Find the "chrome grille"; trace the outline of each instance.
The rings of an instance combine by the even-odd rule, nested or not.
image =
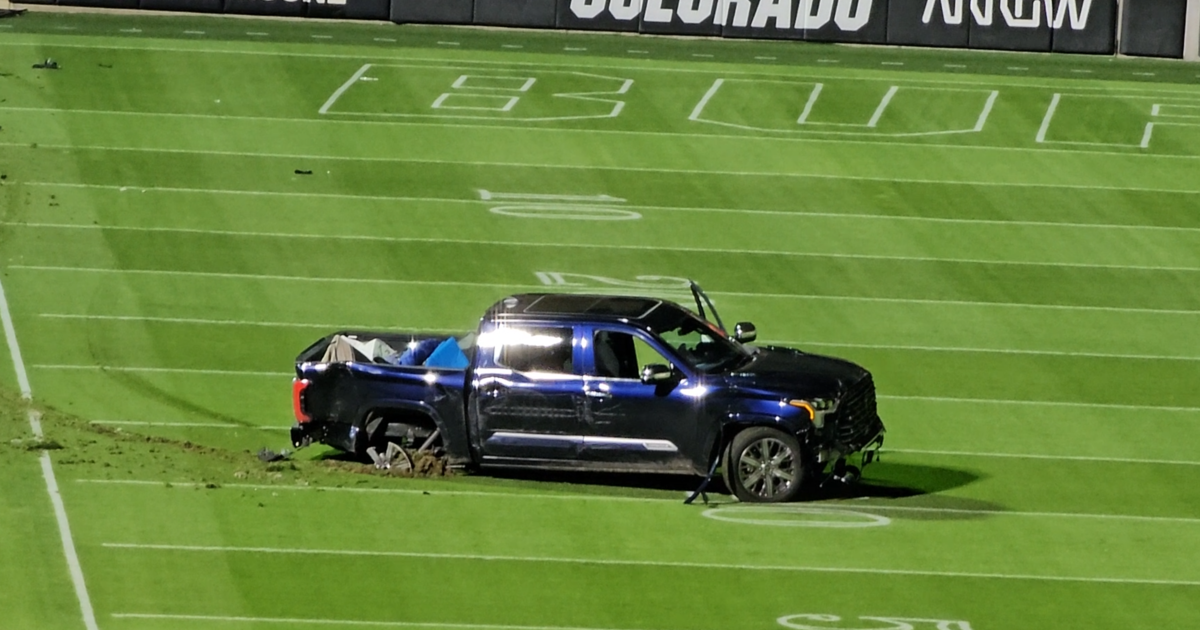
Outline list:
[[[875,388],[872,377],[868,374],[850,387],[843,397],[838,410],[835,439],[848,452],[854,452],[868,445],[884,428],[877,413]]]

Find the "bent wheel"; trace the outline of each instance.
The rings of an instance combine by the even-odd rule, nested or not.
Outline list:
[[[726,451],[723,466],[723,474],[726,484],[736,497],[743,502],[782,502],[794,499],[800,491],[803,483],[805,470],[801,447],[796,437],[770,427],[753,427],[737,434]]]

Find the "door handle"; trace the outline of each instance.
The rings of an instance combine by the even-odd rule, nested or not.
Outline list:
[[[613,396],[611,394],[596,390],[585,390],[585,396],[593,399],[602,400],[606,400],[611,398]]]

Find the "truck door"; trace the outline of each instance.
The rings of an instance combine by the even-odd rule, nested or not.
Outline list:
[[[579,456],[583,441],[583,378],[573,326],[516,324],[499,327],[480,335],[478,352],[490,353],[480,358],[480,366],[475,373],[472,416],[476,439],[484,462],[518,464],[520,459],[530,464],[540,460],[574,459]]]
[[[638,332],[624,331],[614,328],[594,327],[587,340],[593,352],[587,353],[585,385],[587,433],[584,439],[583,459],[635,470],[669,470],[692,471],[704,467],[707,454],[702,452],[705,415],[703,389],[682,373],[680,379],[664,384],[643,383],[640,377],[645,365],[679,363],[666,355],[647,337]]]

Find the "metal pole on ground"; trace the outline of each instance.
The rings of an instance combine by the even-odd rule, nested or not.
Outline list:
[[[1188,0],[1185,16],[1184,39],[1184,44],[1183,59],[1190,61],[1200,61],[1200,0]]]

